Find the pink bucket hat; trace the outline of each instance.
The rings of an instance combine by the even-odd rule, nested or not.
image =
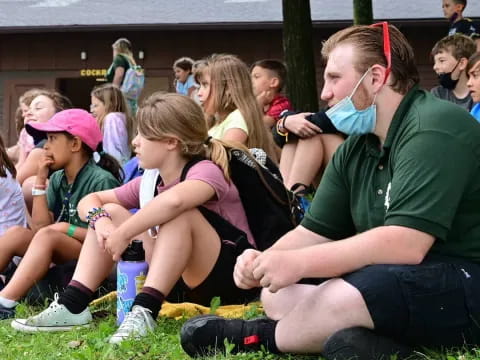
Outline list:
[[[65,131],[74,136],[78,136],[81,140],[84,143],[94,152],[98,150],[98,146],[102,142],[103,136],[96,119],[89,113],[82,109],[68,109],[56,113],[47,123],[34,122],[30,122],[25,125],[26,131],[37,141],[48,138],[46,133],[51,132],[61,132]]]

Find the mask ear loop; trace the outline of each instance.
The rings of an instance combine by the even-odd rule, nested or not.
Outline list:
[[[371,67],[369,67],[365,73],[364,73],[355,86],[353,90],[349,96],[349,98],[352,98],[357,89],[371,69]]]

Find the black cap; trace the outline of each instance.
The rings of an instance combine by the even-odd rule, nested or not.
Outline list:
[[[144,261],[145,259],[145,252],[143,246],[143,244],[141,240],[133,240],[131,244],[126,248],[121,257],[123,261]]]

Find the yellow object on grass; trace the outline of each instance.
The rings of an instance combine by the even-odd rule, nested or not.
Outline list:
[[[164,302],[161,309],[159,316],[165,316],[171,318],[180,319],[185,317],[188,318],[204,314],[210,314],[210,308],[200,305],[188,302],[180,303],[174,303]],[[249,310],[264,311],[260,302],[254,302],[246,305],[228,305],[220,306],[216,309],[215,314],[223,317],[232,318],[242,318]],[[90,305],[95,306],[107,302],[116,300],[116,292],[114,291],[100,298],[93,300]]]

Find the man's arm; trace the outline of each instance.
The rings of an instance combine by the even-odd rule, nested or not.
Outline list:
[[[269,250],[257,256],[251,266],[253,277],[260,286],[268,288],[271,292],[275,292],[298,281],[303,278],[328,278],[337,277],[369,265],[380,264],[417,264],[421,262],[435,241],[433,236],[417,230],[400,226],[381,226],[343,240],[325,242],[315,245],[289,250]]]
[[[380,264],[420,264],[435,241],[434,237],[424,232],[410,228],[392,225],[378,227],[346,239],[322,244],[298,250],[298,255],[304,264],[304,273],[302,277],[336,277],[359,269],[369,265]]]
[[[331,241],[331,240],[325,237],[315,233],[300,225],[294,229],[290,231],[280,238],[270,249],[275,250],[290,250],[313,246],[316,245]]]

